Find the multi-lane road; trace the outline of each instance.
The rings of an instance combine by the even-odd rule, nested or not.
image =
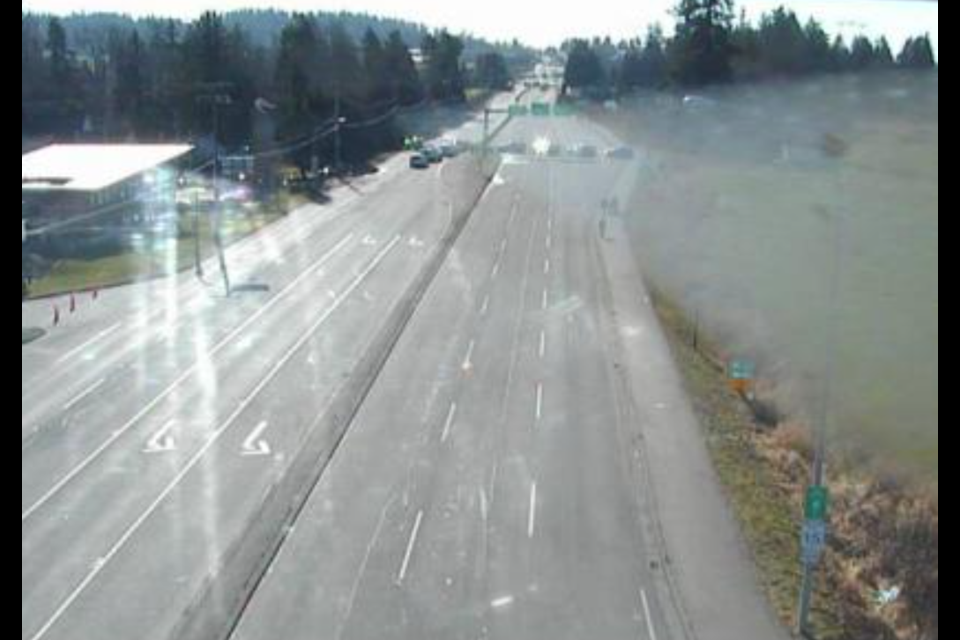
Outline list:
[[[426,172],[409,171],[403,157],[387,161],[382,174],[337,193],[330,207],[306,209],[231,250],[241,281],[267,285],[227,299],[187,277],[109,292],[22,353],[22,639],[27,640],[307,640],[585,640],[774,640],[781,637],[760,596],[695,431],[695,426],[615,220],[607,242],[599,237],[600,201],[630,190],[640,162],[507,155],[491,182],[469,157]],[[500,137],[536,147],[615,144],[608,134],[579,119],[519,119]],[[23,313],[41,323],[49,308],[34,304]]]

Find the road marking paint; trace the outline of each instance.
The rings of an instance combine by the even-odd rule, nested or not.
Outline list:
[[[149,440],[143,451],[145,454],[152,455],[166,453],[170,453],[176,451],[176,440],[169,434],[177,424],[173,421],[170,421]]]
[[[540,334],[538,354],[540,359],[544,359],[546,355],[547,347],[547,338],[545,330],[541,330]]]
[[[527,533],[528,533],[528,538],[533,539],[536,533],[538,498],[538,486],[536,482],[533,482],[531,486],[529,509]]]
[[[645,590],[641,590],[641,597],[649,638],[649,640],[657,640],[657,635],[652,616],[649,602],[647,594]]]
[[[441,438],[441,442],[445,443],[449,439],[458,411],[458,406],[456,403],[452,403],[447,416]]]
[[[475,340],[471,340],[468,346],[468,348],[461,367],[464,372],[470,372],[473,368],[473,359],[475,351],[476,345]]]
[[[241,451],[241,455],[248,457],[259,457],[271,455],[272,450],[269,444],[263,437],[269,426],[269,422],[263,421],[252,431],[242,445]]]
[[[544,388],[542,383],[537,385],[536,396],[536,419],[538,422],[542,420],[543,416],[544,402]]]
[[[148,520],[179,487],[185,478],[190,474],[213,447],[222,438],[249,407],[253,400],[268,386],[309,340],[313,338],[318,330],[364,281],[383,261],[402,239],[398,235],[373,261],[365,271],[347,288],[342,297],[315,322],[287,352],[247,398],[208,439],[204,446],[196,453],[136,521],[132,524],[55,611],[44,625],[29,640],[41,640],[50,632],[134,537]]]
[[[68,413],[85,400],[91,396],[106,383],[106,378],[102,378],[80,393],[64,405],[63,412]]]
[[[488,293],[483,300],[480,310],[481,317],[486,316],[489,310],[490,304],[490,296]]]
[[[545,289],[542,295],[542,302],[541,304],[542,310],[547,311],[549,304],[549,291]]]
[[[417,515],[416,519],[398,575],[397,580],[397,585],[400,586],[404,583],[408,574],[413,554],[415,550],[424,517],[424,511],[420,510]]]
[[[551,270],[551,262],[549,258],[547,258],[544,263],[544,275],[549,275]]]
[[[121,427],[113,432],[107,440],[58,481],[33,505],[22,513],[22,524],[28,520],[88,468],[108,450],[176,391],[181,386],[201,369],[201,363],[197,362],[177,378],[159,395],[151,401],[132,418]],[[299,285],[343,249],[353,238],[355,234],[349,234],[316,262],[293,281],[274,298],[258,310],[212,348],[206,356],[206,360],[211,360],[264,315],[284,299]]]
[[[117,323],[102,331],[84,343],[63,355],[56,361],[55,365],[60,365],[77,355],[85,351],[97,343],[116,332],[123,327],[122,323]]]
[[[515,598],[511,596],[504,596],[496,599],[491,602],[491,607],[496,610],[499,610],[507,608],[513,605],[515,601]]]

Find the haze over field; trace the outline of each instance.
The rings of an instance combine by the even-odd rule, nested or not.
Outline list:
[[[938,470],[938,75],[926,76],[879,76],[874,79],[845,78],[733,90],[712,95],[716,103],[696,110],[662,102],[645,102],[633,113],[618,115],[618,129],[648,149],[647,166],[631,207],[638,252],[652,278],[678,296],[691,311],[710,319],[737,354],[757,357],[781,384],[782,395],[814,416],[824,396],[819,381],[827,368],[826,340],[837,339],[835,384],[831,394],[831,411],[845,438],[922,469]],[[838,304],[831,302],[835,271]]]

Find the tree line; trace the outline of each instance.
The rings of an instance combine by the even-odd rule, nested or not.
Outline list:
[[[909,39],[896,56],[886,38],[874,40],[861,35],[848,43],[842,36],[831,37],[820,23],[813,18],[804,24],[793,11],[781,7],[764,15],[757,24],[750,23],[743,12],[737,17],[733,0],[680,0],[675,10],[677,21],[675,33],[669,38],[659,26],[652,27],[644,37],[616,43],[610,39],[572,40],[562,47],[567,56],[565,91],[576,90],[587,95],[602,97],[639,90],[660,90],[672,87],[688,88],[739,81],[754,81],[775,78],[792,78],[816,74],[898,69],[921,70],[936,69],[937,61],[929,35]]]
[[[266,148],[313,133],[338,118],[348,125],[375,121],[369,128],[351,127],[351,143],[343,149],[347,159],[362,159],[398,143],[399,135],[392,120],[383,118],[392,109],[430,102],[463,103],[468,88],[501,89],[509,84],[513,65],[528,64],[532,54],[518,44],[494,45],[440,31],[419,30],[413,25],[369,18],[361,32],[362,16],[339,20],[314,14],[251,13],[229,14],[207,13],[190,23],[160,19],[133,20],[119,15],[65,19],[22,13],[22,134],[148,140],[209,138],[216,127],[220,143],[230,147],[256,146]],[[420,35],[419,43],[408,43],[411,34]],[[472,60],[465,56],[468,45],[475,54]]]

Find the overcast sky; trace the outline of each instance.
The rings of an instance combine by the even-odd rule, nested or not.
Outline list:
[[[475,0],[471,2],[460,0],[280,0],[22,0],[22,9],[59,13],[111,11],[142,15],[158,15],[191,18],[208,9],[224,10],[252,7],[273,7],[304,10],[352,10],[405,18],[435,27],[444,26],[457,31],[467,31],[492,39],[517,39],[536,46],[556,44],[571,36],[611,35],[616,38],[633,37],[655,21],[670,25],[670,10],[676,0],[590,0],[586,2],[552,2],[548,4],[538,0]],[[741,0],[737,3],[752,15],[786,3],[803,17],[817,16],[833,31],[851,35],[860,31],[872,36],[887,35],[896,47],[909,35],[929,32],[936,42],[938,34],[938,3],[913,0]]]

